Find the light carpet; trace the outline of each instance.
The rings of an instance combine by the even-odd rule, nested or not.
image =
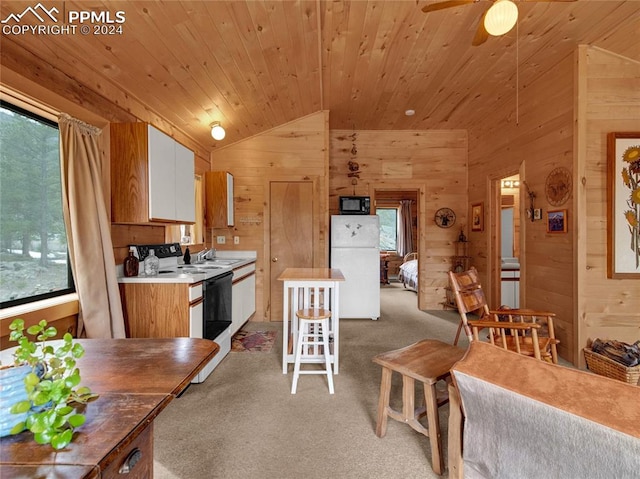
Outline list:
[[[376,416],[381,370],[370,359],[377,354],[405,346],[424,338],[433,338],[452,343],[459,319],[457,311],[418,311],[416,293],[404,289],[399,283],[381,287],[381,318],[375,322],[370,319],[343,319],[340,323],[340,370],[334,378],[335,394],[329,395],[325,376],[309,375],[299,378],[297,395],[290,395],[292,372],[282,374],[282,343],[280,323],[248,322],[245,330],[263,330],[280,328],[272,352],[261,354],[229,354],[204,383],[191,385],[183,395],[171,403],[155,420],[155,477],[159,479],[240,478],[317,479],[398,478],[438,478],[432,471],[429,439],[404,424],[390,420],[385,438],[375,436]],[[395,374],[390,405],[399,409],[401,405],[401,382]],[[448,405],[439,409],[445,459],[446,455]],[[464,337],[459,346],[466,349],[467,345]],[[417,395],[422,396],[421,386]]]

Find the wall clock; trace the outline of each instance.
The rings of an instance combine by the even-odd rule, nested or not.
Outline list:
[[[557,167],[550,172],[546,179],[545,188],[545,193],[548,203],[553,206],[560,206],[567,202],[571,194],[572,188],[572,180],[570,171],[566,168],[562,167]]]
[[[449,208],[441,208],[436,211],[435,217],[434,219],[437,225],[442,228],[449,228],[455,224],[456,216],[453,210]]]

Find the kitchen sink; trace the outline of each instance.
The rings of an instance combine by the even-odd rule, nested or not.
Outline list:
[[[224,259],[220,259],[216,258],[216,259],[209,260],[208,259],[206,264],[215,263],[213,264],[231,265],[244,261],[243,259],[230,259],[232,258]]]

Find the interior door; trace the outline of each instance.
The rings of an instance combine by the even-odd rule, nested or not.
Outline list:
[[[313,183],[309,181],[272,181],[270,185],[269,215],[270,219],[270,259],[268,263],[270,270],[269,276],[270,280],[270,321],[282,321],[282,305],[283,283],[277,279],[287,267],[309,268],[313,267]]]

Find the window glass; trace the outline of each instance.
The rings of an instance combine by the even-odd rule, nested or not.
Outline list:
[[[397,251],[398,215],[398,208],[376,208],[376,213],[380,219],[380,249],[383,251]]]
[[[63,220],[61,186],[58,125],[33,113],[3,102],[0,105],[0,304],[3,308],[72,292],[74,288],[69,266],[66,234]]]

